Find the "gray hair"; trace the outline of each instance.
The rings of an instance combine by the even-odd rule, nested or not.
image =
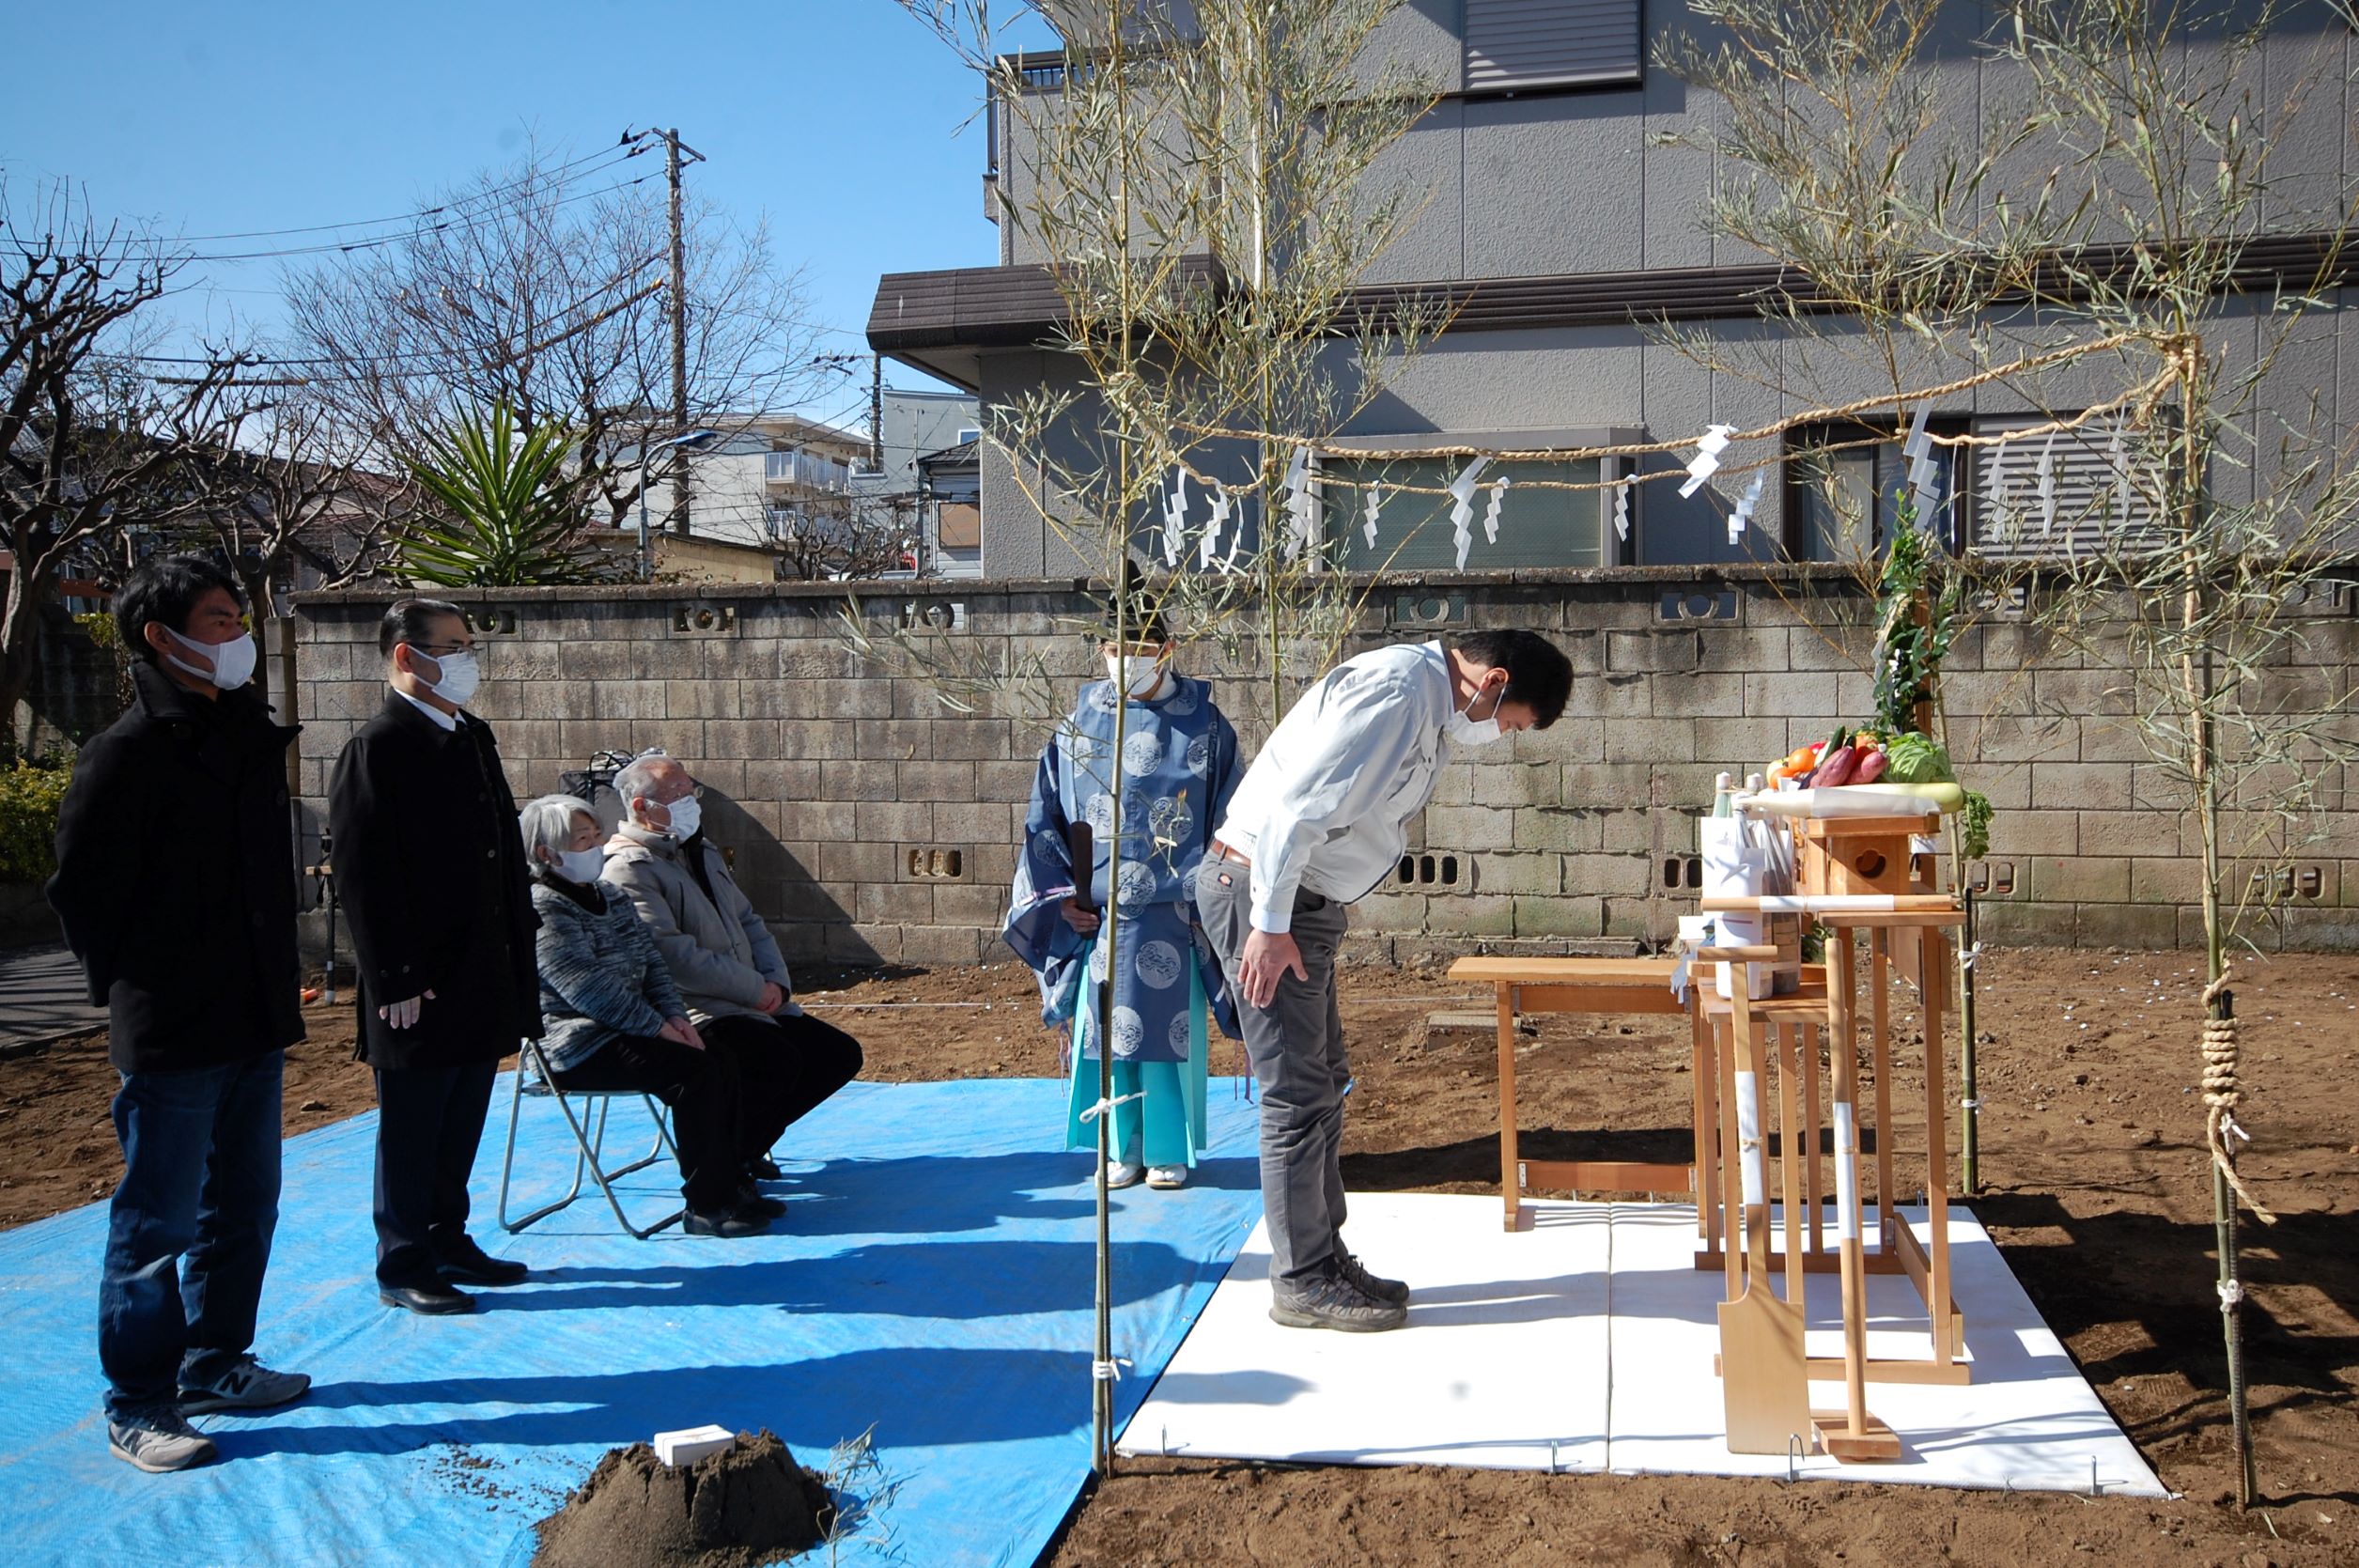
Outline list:
[[[595,823],[596,815],[591,806],[577,797],[565,794],[551,794],[534,800],[519,810],[519,823],[528,862],[535,868],[545,863],[535,851],[546,849],[552,858],[567,849],[575,831],[574,820],[577,815],[590,815]]]
[[[665,769],[683,769],[677,759],[660,752],[653,752],[634,758],[615,774],[613,784],[628,814],[633,799],[651,798]]]

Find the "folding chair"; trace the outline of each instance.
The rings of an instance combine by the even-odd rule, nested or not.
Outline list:
[[[634,1090],[565,1090],[557,1086],[538,1041],[522,1040],[515,1079],[498,1204],[498,1222],[512,1234],[569,1205],[582,1194],[584,1172],[595,1178],[623,1229],[642,1241],[681,1219],[686,1208],[679,1208],[644,1227],[632,1224],[616,1193],[613,1182],[676,1154],[663,1105],[652,1095]],[[579,1150],[572,1185],[563,1197],[511,1220],[507,1215],[521,1103],[526,1096],[554,1099],[572,1131]],[[656,1140],[648,1155],[610,1171],[599,1162],[612,1101],[627,1095],[641,1098],[655,1123]],[[572,1100],[597,1100],[597,1110],[577,1116]]]

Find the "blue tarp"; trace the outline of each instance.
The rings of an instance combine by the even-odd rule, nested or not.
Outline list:
[[[1061,1151],[1067,1085],[1048,1079],[849,1087],[788,1133],[789,1215],[768,1236],[742,1240],[622,1235],[597,1192],[513,1238],[491,1222],[508,1095],[504,1078],[475,1176],[476,1233],[489,1250],[533,1265],[527,1286],[480,1293],[482,1312],[432,1320],[383,1309],[371,1285],[371,1115],[292,1140],[256,1353],[316,1379],[306,1402],[257,1416],[202,1419],[224,1458],[192,1473],[148,1477],[108,1455],[100,1411],[94,1307],[106,1210],[98,1203],[1,1235],[0,1558],[12,1564],[156,1561],[176,1565],[522,1561],[530,1522],[551,1512],[609,1448],[704,1422],[777,1432],[804,1463],[823,1467],[832,1445],[868,1431],[894,1498],[844,1561],[892,1560],[933,1568],[1032,1563],[1088,1473],[1094,1213],[1087,1156]],[[1184,1191],[1115,1195],[1115,1352],[1134,1363],[1117,1388],[1121,1420],[1137,1408],[1258,1219],[1251,1107],[1222,1081],[1212,1090],[1211,1155]],[[570,1172],[572,1144],[553,1104],[527,1099],[518,1177],[551,1197]],[[669,1160],[627,1179],[644,1218],[677,1203]],[[614,1142],[646,1135],[635,1100],[615,1102]]]

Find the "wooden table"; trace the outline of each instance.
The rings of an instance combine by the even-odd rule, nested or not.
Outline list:
[[[1696,1190],[1696,1165],[1592,1160],[1524,1160],[1518,1157],[1515,1048],[1517,1016],[1546,1013],[1605,1015],[1686,1013],[1690,1010],[1674,998],[1669,984],[1676,961],[1668,958],[1534,957],[1498,955],[1460,958],[1449,971],[1450,979],[1492,985],[1496,992],[1500,1112],[1500,1154],[1505,1230],[1519,1228],[1524,1192],[1533,1188],[1657,1192]],[[1695,1044],[1698,1094],[1709,1094],[1710,1065],[1700,1035]],[[1710,1125],[1699,1100],[1697,1125]]]

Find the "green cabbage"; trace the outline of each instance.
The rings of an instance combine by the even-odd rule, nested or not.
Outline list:
[[[1887,782],[1909,784],[1932,784],[1956,782],[1950,758],[1943,748],[1929,737],[1920,733],[1909,733],[1895,737],[1885,746],[1887,761],[1885,777]]]

